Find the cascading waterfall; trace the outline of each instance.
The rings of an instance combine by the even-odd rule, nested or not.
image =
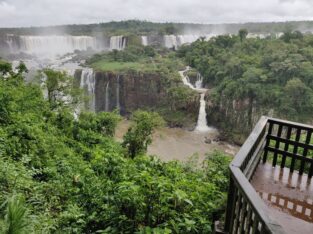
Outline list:
[[[106,86],[105,95],[105,111],[108,112],[109,112],[109,105],[110,107],[109,98],[109,80]]]
[[[197,124],[195,130],[196,131],[203,132],[207,132],[213,129],[209,127],[208,127],[207,123],[206,114],[206,108],[205,97],[205,93],[201,93],[200,96],[200,105],[198,119]]]
[[[200,38],[203,38],[207,41],[214,36],[216,36],[216,34],[197,35],[191,34],[192,35],[187,35],[165,35],[164,38],[164,46],[167,48],[173,48],[177,49],[178,47],[183,45],[186,44],[190,44],[194,42]]]
[[[148,37],[146,36],[141,36],[141,41],[143,46],[148,46]]]
[[[6,41],[9,47],[9,51],[12,53],[13,53],[15,49],[14,48],[14,43],[12,38],[10,37],[8,37],[7,41]]]
[[[126,46],[126,38],[123,36],[113,36],[111,37],[110,38],[110,50],[123,50]]]
[[[179,35],[177,36],[178,44],[181,45],[186,44],[190,44],[200,38],[200,36],[198,35]]]
[[[195,86],[192,85],[189,80],[188,76],[185,75],[185,74],[190,68],[188,67],[184,70],[179,72],[180,75],[184,84],[190,88],[200,93],[200,105],[198,119],[195,131],[200,132],[208,132],[213,130],[213,128],[208,127],[207,123],[206,114],[205,91],[206,93],[207,89],[203,88],[202,87],[203,78],[199,73],[197,76],[197,81]]]
[[[54,55],[70,53],[74,52],[76,50],[87,50],[88,48],[95,49],[100,49],[100,45],[95,37],[87,36],[79,36],[57,35],[51,36],[19,36],[19,45],[17,51],[14,51],[15,53],[22,52],[30,54],[41,55]],[[14,47],[12,44],[11,46],[13,49]]]
[[[119,111],[120,109],[120,85],[119,81],[120,79],[120,75],[117,75],[116,88],[116,107]]]
[[[173,48],[177,49],[178,45],[177,36],[173,35],[165,35],[164,38],[164,44],[166,48]]]
[[[85,69],[83,69],[82,72],[80,84],[80,88],[86,90],[90,99],[89,102],[89,106],[90,110],[95,111],[95,75],[93,71],[93,69],[87,68]]]
[[[203,78],[200,73],[197,73],[197,81],[195,83],[195,88],[200,89],[202,88],[203,84]]]
[[[185,76],[185,72],[189,70],[189,68],[187,68],[187,69],[183,71],[179,71],[179,73],[181,77],[184,84],[185,85],[194,90],[195,90],[195,88],[191,83],[189,78],[186,74]]]

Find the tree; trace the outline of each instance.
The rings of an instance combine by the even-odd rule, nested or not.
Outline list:
[[[238,34],[240,38],[241,42],[247,37],[248,33],[247,29],[240,29],[238,33]]]
[[[187,105],[194,93],[193,91],[186,87],[180,86],[176,87],[174,87],[169,89],[167,93],[168,97],[169,104],[172,111],[176,111],[176,110],[181,108],[187,106]]]
[[[12,65],[9,63],[5,61],[1,60],[0,61],[0,75],[5,75],[11,72],[12,72]]]
[[[88,112],[84,112],[79,115],[79,120],[78,122],[79,128],[86,130],[91,130],[100,134],[113,137],[114,135],[117,124],[120,120],[121,118],[117,113],[113,112],[102,112],[96,113]]]
[[[290,31],[286,31],[281,37],[281,39],[285,41],[287,43],[291,42],[291,40],[297,39],[302,40],[303,38],[303,34],[299,31],[293,31],[295,32]]]
[[[173,24],[171,24],[167,25],[164,29],[166,34],[173,34],[177,33],[177,30]]]
[[[307,113],[312,113],[313,111],[313,90],[308,87],[298,78],[294,78],[290,80],[289,80],[284,88],[285,94],[285,102],[290,108],[295,110],[294,114],[302,113],[306,112]]]
[[[43,71],[43,75],[45,78],[44,84],[47,91],[47,97],[50,104],[51,109],[54,110],[61,107],[65,106],[73,108],[81,102],[81,91],[77,88],[75,88],[74,83],[72,77],[68,76],[65,72],[55,71],[51,69],[46,69]]]
[[[158,113],[152,112],[141,111],[139,110],[134,113],[132,118],[133,124],[128,130],[126,134],[124,135],[123,140],[122,146],[127,150],[129,157],[133,158],[139,154],[145,153],[149,144],[151,144],[152,140],[152,135],[155,129],[156,128],[161,126],[164,124],[164,120],[160,117]]]

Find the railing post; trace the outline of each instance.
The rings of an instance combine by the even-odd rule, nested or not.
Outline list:
[[[230,178],[229,187],[228,191],[227,204],[225,222],[224,231],[227,233],[231,233],[231,230],[233,219],[235,204],[235,188],[234,181],[231,175]]]

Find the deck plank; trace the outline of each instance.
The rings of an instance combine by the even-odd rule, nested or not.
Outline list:
[[[288,168],[281,169],[279,166],[273,167],[268,163],[260,163],[257,168],[250,182],[261,197],[270,208],[271,216],[275,218],[284,228],[287,233],[296,233],[300,234],[312,233],[313,227],[313,179],[310,180],[306,174],[301,175],[295,170],[292,174]]]

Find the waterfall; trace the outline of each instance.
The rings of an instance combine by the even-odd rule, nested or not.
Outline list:
[[[109,106],[110,108],[109,103],[110,105],[109,100],[109,81],[108,81],[106,86],[105,95],[105,111],[108,112],[109,112]]]
[[[14,45],[13,38],[9,37],[8,36],[6,43],[7,41],[7,45],[8,43],[10,53],[14,53],[15,49],[14,50]]]
[[[126,38],[123,36],[113,36],[111,37],[110,38],[110,50],[123,50],[126,46]]]
[[[203,78],[198,72],[197,79],[195,86],[191,83],[189,77],[186,75],[184,74],[191,68],[187,67],[186,70],[182,71],[179,71],[179,73],[184,84],[185,85],[194,90],[200,93],[206,92],[208,90],[203,88],[202,89]]]
[[[194,42],[202,36],[198,35],[165,35],[164,38],[165,47],[168,48],[172,48],[174,47],[176,49],[180,46],[184,44],[190,44],[193,42]]]
[[[202,88],[203,84],[203,78],[200,73],[197,73],[197,80],[195,84],[195,88],[200,89]]]
[[[119,111],[120,109],[120,86],[119,82],[120,78],[120,75],[117,75],[116,88],[116,107]]]
[[[164,38],[164,44],[166,48],[173,48],[177,49],[178,45],[177,37],[174,35],[165,35]]]
[[[148,37],[146,36],[141,36],[141,41],[143,46],[148,46]]]
[[[194,89],[194,86],[191,84],[188,76],[184,74],[186,71],[189,71],[187,70],[183,71],[180,71],[179,73],[181,77],[184,84],[185,85],[192,89]]]
[[[79,36],[57,35],[51,36],[20,36],[19,41],[18,52],[22,52],[30,54],[41,55],[54,55],[70,53],[74,52],[76,50],[87,50],[88,48],[95,49],[100,49],[96,38],[89,36]]]
[[[95,111],[95,75],[93,71],[93,69],[87,68],[88,69],[83,69],[82,71],[80,83],[80,87],[85,90],[86,90],[90,99],[89,102],[89,106],[88,108],[93,111]]]
[[[200,105],[198,119],[197,124],[195,130],[196,131],[203,132],[207,132],[211,130],[213,130],[212,129],[208,127],[207,123],[206,114],[206,105],[204,97],[205,97],[205,93],[201,93],[200,96]]]
[[[194,42],[201,37],[198,35],[178,35],[177,38],[178,38],[178,42],[180,46],[184,44],[190,44]]]
[[[200,94],[200,105],[198,119],[195,131],[200,132],[206,132],[214,130],[213,128],[208,127],[206,117],[206,109],[205,96],[205,92],[208,90],[204,88],[202,88],[203,84],[203,78],[199,72],[197,75],[197,81],[194,87],[190,82],[189,78],[185,73],[191,69],[188,67],[184,70],[179,72],[180,75],[184,84],[185,85],[192,89],[196,91]]]
[[[164,38],[164,46],[167,48],[172,48],[174,47],[176,49],[181,46],[185,44],[190,44],[203,37],[206,41],[207,41],[214,36],[216,36],[216,34],[209,34],[203,35],[189,34],[191,35],[185,34],[187,35],[165,35]]]

